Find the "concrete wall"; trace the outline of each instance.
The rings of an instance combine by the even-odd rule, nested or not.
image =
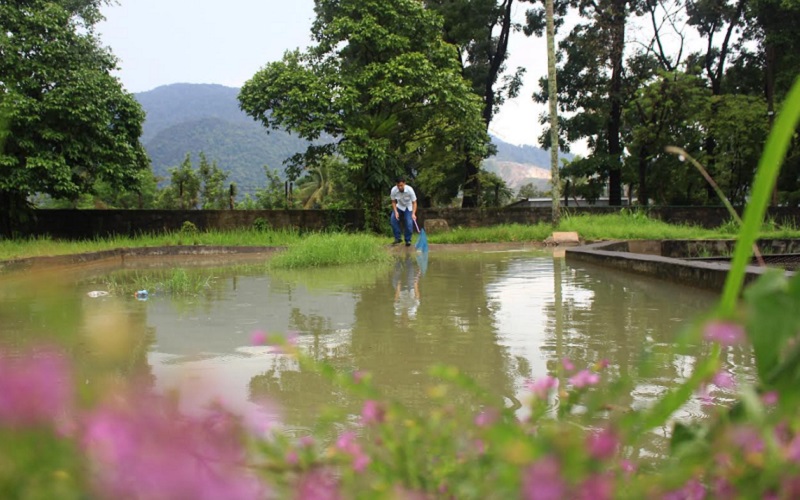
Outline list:
[[[258,219],[263,219],[271,228],[298,228],[316,230],[335,227],[350,230],[362,230],[365,226],[364,212],[360,210],[255,210],[251,211],[205,210],[36,210],[26,231],[27,235],[48,235],[65,238],[83,238],[113,234],[130,235],[179,230],[184,221],[190,221],[201,230],[210,229],[252,228]],[[419,214],[422,225],[428,219],[438,219],[446,221],[449,227],[481,227],[508,223],[531,224],[550,221],[551,209],[542,207],[524,208],[511,207],[496,209],[420,209]],[[719,226],[729,220],[727,212],[722,207],[653,207],[645,209],[652,217],[672,223],[690,223],[710,228]],[[788,222],[800,227],[800,208],[778,208],[770,210],[769,216],[782,223]],[[619,207],[582,207],[565,209],[565,214],[606,214],[619,212]],[[385,215],[387,232],[389,211]]]
[[[364,228],[364,212],[359,210],[275,210],[271,211],[261,210],[243,211],[235,210],[50,210],[36,210],[27,232],[31,235],[47,235],[64,238],[83,238],[113,234],[131,235],[179,230],[185,221],[193,223],[199,230],[215,229],[222,230],[254,227],[257,220],[262,219],[271,228],[292,228],[318,230],[329,228],[340,228],[348,230],[360,230]]]

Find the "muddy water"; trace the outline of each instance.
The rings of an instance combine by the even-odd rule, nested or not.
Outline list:
[[[262,266],[191,270],[210,278],[210,286],[196,296],[179,299],[153,289],[145,302],[126,292],[92,299],[87,292],[108,290],[108,283],[139,279],[153,270],[89,269],[0,276],[0,347],[13,350],[38,341],[69,346],[85,385],[101,385],[109,378],[141,379],[162,391],[179,389],[184,409],[200,408],[214,398],[238,411],[255,412],[265,418],[279,418],[292,427],[307,427],[325,404],[358,410],[358,402],[311,371],[302,370],[295,361],[269,347],[250,345],[253,331],[291,332],[306,353],[348,372],[371,372],[375,384],[388,396],[418,407],[427,405],[431,364],[454,365],[497,395],[507,406],[519,406],[525,395],[524,382],[552,372],[564,357],[581,369],[605,358],[610,362],[609,373],[630,375],[638,382],[625,404],[634,407],[645,405],[689,374],[697,358],[708,352],[708,345],[695,345],[677,355],[671,347],[682,326],[714,304],[715,294],[582,264],[569,264],[553,255],[509,252],[434,253],[426,260],[414,253],[399,256],[394,264],[384,268],[355,268],[269,273]],[[726,352],[726,368],[737,374],[748,374],[752,361],[745,349]],[[692,403],[682,413],[702,415],[700,404]],[[644,354],[655,360],[645,372],[639,368]]]

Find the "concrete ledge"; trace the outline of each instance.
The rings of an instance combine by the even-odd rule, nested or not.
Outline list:
[[[631,253],[627,251],[627,242],[612,241],[593,244],[566,250],[566,261],[588,262],[625,271],[654,277],[677,283],[719,291],[723,289],[730,267],[730,263],[692,261],[655,255]],[[748,284],[773,268],[748,266],[745,280]]]
[[[273,253],[284,249],[283,247],[223,246],[170,246],[158,247],[124,248],[93,252],[52,256],[43,256],[0,261],[0,272],[25,270],[42,267],[62,266],[88,264],[106,261],[116,261],[120,264],[124,264],[126,260],[131,260],[156,257],[173,260],[185,257],[195,259],[199,257],[215,257],[251,255],[256,256]]]

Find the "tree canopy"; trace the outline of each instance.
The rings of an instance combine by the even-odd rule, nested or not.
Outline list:
[[[295,168],[310,165],[335,152],[344,158],[363,201],[375,209],[396,175],[404,174],[416,180],[423,194],[430,197],[453,198],[463,180],[463,153],[474,155],[478,161],[485,156],[488,138],[481,116],[481,102],[462,75],[456,48],[442,40],[442,18],[416,0],[381,1],[377,0],[316,0],[312,34],[316,44],[305,52],[287,52],[281,61],[268,64],[244,85],[240,94],[241,108],[270,128],[285,128],[310,141],[329,136],[330,144],[310,146],[305,154],[296,156],[293,161]]]
[[[136,185],[148,167],[147,157],[139,141],[144,114],[132,95],[124,91],[119,81],[109,73],[116,68],[116,58],[100,43],[93,29],[100,18],[100,0],[20,1],[0,0],[0,110],[5,126],[0,132],[3,148],[0,152],[0,211],[3,215],[3,229],[8,233],[13,215],[23,208],[29,195],[43,192],[57,198],[74,199],[91,190],[99,179],[114,187]]]

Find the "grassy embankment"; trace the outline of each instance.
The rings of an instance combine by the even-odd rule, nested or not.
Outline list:
[[[382,253],[374,250],[385,245],[391,239],[358,234],[321,233],[317,234],[305,234],[291,230],[275,230],[259,231],[254,229],[222,232],[200,232],[196,233],[176,232],[159,235],[144,235],[137,237],[111,237],[80,241],[65,241],[46,238],[15,240],[0,240],[0,260],[40,256],[73,254],[114,249],[184,245],[258,246],[274,246],[287,247],[291,250],[275,258],[274,266],[290,268],[349,264],[380,261]],[[697,226],[668,224],[634,212],[614,215],[585,215],[564,217],[558,231],[577,231],[585,240],[630,239],[727,239],[735,237],[736,227],[731,224],[715,229],[705,229]],[[548,224],[541,223],[536,225],[509,224],[483,228],[458,228],[446,233],[429,235],[429,242],[441,244],[521,242],[542,241],[554,231]],[[771,222],[764,225],[760,237],[765,238],[800,238],[800,229],[784,226]]]

